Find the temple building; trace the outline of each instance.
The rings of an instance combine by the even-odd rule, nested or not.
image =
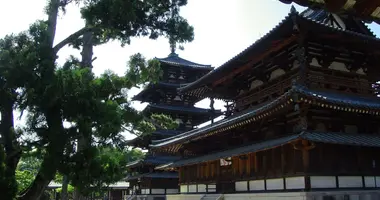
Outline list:
[[[307,9],[299,14],[293,6],[289,15],[268,33],[232,59],[199,79],[180,88],[180,93],[199,98],[209,98],[220,99],[230,103],[227,111],[228,117],[211,125],[196,129],[165,139],[153,141],[150,147],[156,152],[180,156],[182,159],[157,166],[156,170],[179,170],[180,195],[167,195],[167,199],[257,199],[316,199],[380,199],[380,100],[378,96],[378,84],[380,73],[380,40],[368,29],[364,23],[351,15],[330,13],[324,10]]]
[[[289,4],[293,2],[298,4],[302,6],[310,7],[316,9],[320,9],[322,8],[335,13],[343,13],[352,15],[360,18],[369,22],[373,21],[379,24],[380,20],[380,0],[278,0],[282,2]]]
[[[206,109],[194,107],[195,103],[203,99],[198,97],[186,95],[180,95],[177,90],[179,87],[195,81],[213,69],[210,65],[202,65],[180,58],[172,49],[172,53],[166,58],[158,59],[163,72],[163,75],[159,82],[147,85],[142,91],[133,98],[133,100],[149,103],[143,112],[146,117],[152,114],[164,114],[177,121],[179,125],[176,130],[167,130],[157,126],[155,132],[151,134],[138,137],[132,140],[128,141],[128,145],[148,150],[152,140],[162,140],[166,138],[178,135],[183,132],[192,130],[198,125],[214,119],[222,114],[220,110],[215,110],[211,104],[211,109]],[[144,159],[138,160],[128,164],[131,174],[126,180],[130,183],[130,192],[135,198],[142,199],[164,199],[166,194],[174,194],[179,192],[178,176],[178,172],[172,170],[166,171],[153,169],[158,165],[178,160],[180,157],[174,154],[149,151]]]

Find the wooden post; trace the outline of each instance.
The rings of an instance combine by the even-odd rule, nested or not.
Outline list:
[[[302,155],[303,163],[304,172],[307,173],[309,170],[309,162],[310,164],[309,157],[309,149],[305,148],[308,146],[308,141],[306,140],[302,140],[302,145],[303,147],[301,151],[302,151]]]
[[[182,167],[179,167],[178,172],[179,177],[178,175],[179,178],[179,183],[182,183],[183,179],[182,174]]]
[[[284,146],[282,146],[281,149],[281,172],[284,177],[285,173],[286,169],[285,168],[286,164],[285,161],[286,163],[285,154]]]
[[[257,175],[258,172],[258,166],[257,157],[257,153],[255,153],[257,152],[253,153],[254,163],[254,170]]]

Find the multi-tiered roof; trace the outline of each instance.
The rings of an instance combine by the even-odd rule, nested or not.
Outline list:
[[[308,9],[300,14],[293,7],[291,13],[278,25],[267,34],[231,60],[199,79],[180,88],[181,92],[201,98],[209,97],[223,99],[234,102],[230,111],[232,115],[213,124],[168,138],[154,141],[151,147],[158,151],[181,155],[183,159],[159,166],[155,169],[171,169],[176,168],[180,170],[181,193],[195,193],[218,192],[228,193],[255,191],[307,191],[319,189],[373,189],[380,186],[372,183],[380,174],[380,166],[372,163],[380,162],[378,155],[380,151],[380,138],[378,121],[380,114],[380,101],[378,97],[378,84],[380,73],[378,67],[380,59],[380,42],[363,22],[349,15],[340,15],[321,10]]]
[[[179,123],[179,127],[175,130],[165,130],[160,127],[156,127],[156,131],[150,135],[146,135],[138,137],[128,142],[129,145],[145,149],[149,149],[149,145],[153,139],[157,140],[175,136],[185,131],[191,130],[196,126],[217,117],[222,114],[220,110],[210,109],[206,109],[194,107],[195,103],[201,100],[201,98],[185,95],[180,95],[177,90],[178,88],[196,80],[213,69],[210,65],[203,65],[192,62],[179,57],[176,53],[172,52],[167,58],[158,58],[163,72],[163,76],[158,83],[150,84],[145,87],[142,91],[132,99],[135,100],[149,103],[143,112],[147,117],[152,114],[164,114],[170,116]],[[158,189],[166,189],[166,192],[171,193],[178,187],[178,176],[177,172],[171,171],[167,172],[158,170],[153,170],[155,166],[169,162],[178,160],[180,157],[159,153],[149,152],[145,158],[128,164],[129,167],[133,173],[128,178],[132,186],[137,184],[136,180],[143,180],[140,187],[142,194],[155,194],[151,191]],[[162,183],[155,185],[149,185],[153,179]]]

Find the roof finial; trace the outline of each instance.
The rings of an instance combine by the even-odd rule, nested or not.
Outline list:
[[[171,47],[171,52],[169,56],[177,56],[176,51],[176,45],[177,47],[176,41],[172,38],[174,37],[170,37],[169,39],[170,49]]]
[[[169,44],[170,42],[171,53],[174,54],[175,54],[176,48],[176,44],[174,40],[170,39]]]
[[[292,5],[290,11],[292,13],[298,13],[294,5]]]

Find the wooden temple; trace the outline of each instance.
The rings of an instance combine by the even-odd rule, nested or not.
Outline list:
[[[179,170],[180,195],[168,196],[172,199],[205,198],[204,194],[212,193],[224,194],[224,199],[270,199],[274,198],[291,199],[359,199],[380,199],[380,100],[378,96],[378,84],[380,73],[380,42],[363,22],[347,14],[334,14],[324,10],[308,9],[299,14],[293,6],[288,16],[267,34],[229,61],[197,80],[180,88],[180,92],[198,98],[214,98],[232,102],[228,108],[229,116],[213,124],[162,140],[152,142],[150,146],[155,152],[168,153],[182,157],[178,160],[155,167],[160,170]]]
[[[191,82],[195,81],[213,69],[210,65],[202,65],[180,58],[172,49],[172,53],[166,58],[158,59],[161,67],[163,71],[163,75],[158,83],[150,84],[132,99],[143,102],[149,102],[148,106],[143,110],[144,115],[148,116],[154,113],[167,115],[178,122],[179,126],[176,130],[167,130],[156,127],[157,130],[151,134],[138,137],[132,140],[128,141],[128,145],[148,150],[152,140],[161,140],[181,134],[183,132],[192,130],[195,126],[211,120],[221,115],[221,111],[213,109],[213,104],[210,109],[206,109],[194,107],[195,103],[201,100],[201,98],[184,94],[182,95],[178,93],[177,89]],[[169,152],[155,152],[149,151],[145,158],[128,164],[130,171],[130,176],[126,179],[130,184],[130,193],[141,199],[164,199],[166,194],[179,193],[178,172],[172,170],[166,171],[153,169],[158,165],[178,160],[181,158]]]

